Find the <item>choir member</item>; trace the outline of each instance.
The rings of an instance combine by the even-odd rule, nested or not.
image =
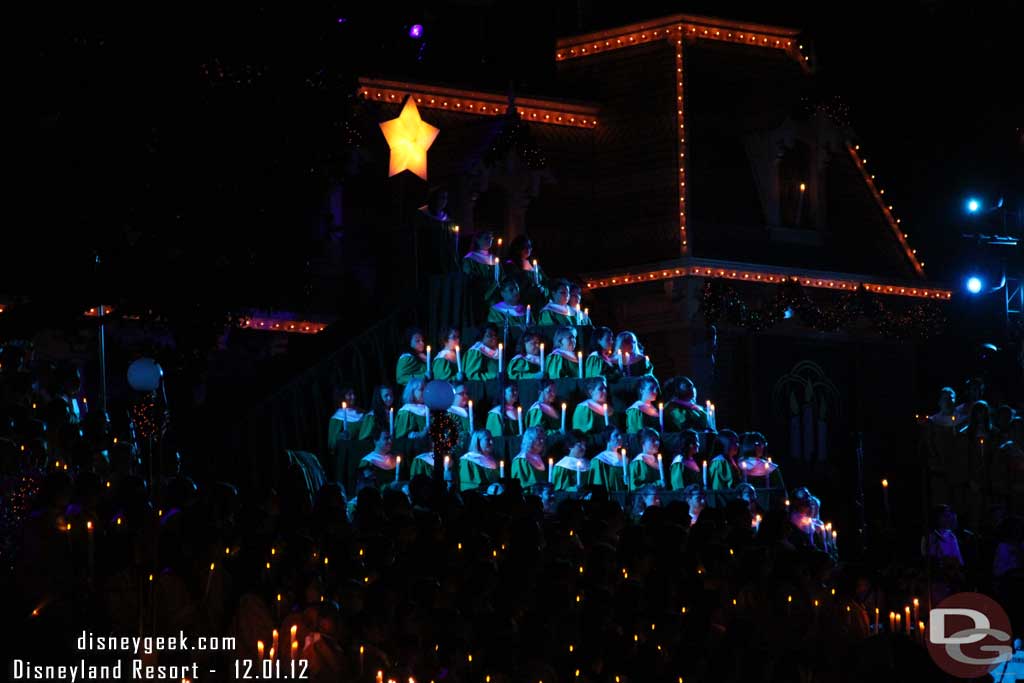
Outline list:
[[[646,355],[635,334],[630,331],[623,331],[616,336],[614,354],[622,374],[626,376],[634,376],[653,375],[653,366]]]
[[[605,377],[610,382],[616,382],[621,375],[614,352],[615,336],[611,329],[604,327],[596,327],[593,331],[591,338],[591,347],[585,363],[585,377]]]
[[[339,440],[358,440],[371,438],[374,431],[374,421],[372,413],[363,411],[356,405],[357,398],[354,388],[350,386],[343,386],[338,393],[341,398],[339,407],[329,420],[328,437],[328,451],[333,453],[335,446]]]
[[[493,244],[493,234],[487,230],[476,234],[473,240],[473,249],[467,253],[463,259],[462,268],[464,273],[472,279],[482,281],[488,280],[494,282],[494,266],[496,257],[491,252]]]
[[[449,381],[458,379],[459,375],[458,361],[456,347],[460,347],[460,332],[459,328],[452,326],[444,329],[444,342],[443,346],[432,360],[431,371],[431,379],[435,379]]]
[[[699,432],[705,431],[708,427],[708,418],[704,409],[697,404],[697,391],[693,381],[686,377],[676,377],[671,382],[670,401],[665,407],[665,430],[669,432],[678,432],[688,429],[693,429]]]
[[[635,491],[648,484],[662,484],[660,474],[659,465],[657,457],[660,449],[660,437],[654,429],[643,429],[639,434],[642,447],[641,451],[632,461],[629,468],[629,491]]]
[[[553,349],[546,359],[545,364],[545,374],[549,379],[576,378],[580,377],[579,358],[576,353],[577,332],[575,327],[563,326],[556,329],[553,339]]]
[[[503,404],[494,407],[488,412],[485,425],[488,432],[495,437],[508,436],[513,436],[520,433],[519,427],[517,406],[519,399],[518,386],[514,383],[510,383],[505,387]]]
[[[507,275],[518,283],[522,296],[523,302],[532,304],[536,307],[543,305],[549,295],[547,285],[548,281],[536,260],[532,258],[532,242],[526,235],[519,235],[514,238],[509,246],[508,257],[504,264]]]
[[[426,382],[421,378],[412,378],[407,385],[403,393],[403,404],[397,413],[394,421],[395,429],[395,438],[421,438],[427,436],[427,424],[429,408],[423,402],[423,389]]]
[[[738,435],[733,431],[728,429],[723,429],[718,434],[718,447],[719,453],[712,460],[709,467],[709,486],[711,490],[730,490],[741,481],[741,472],[736,459],[739,449]]]
[[[511,380],[540,379],[545,375],[541,363],[540,352],[543,341],[541,335],[534,330],[527,330],[520,338],[518,352],[508,363],[507,374]]]
[[[548,481],[549,477],[547,465],[544,460],[544,455],[546,444],[544,429],[538,427],[530,427],[523,435],[520,453],[513,457],[511,464],[511,476],[519,481],[524,491],[536,484]]]
[[[624,446],[624,433],[616,427],[610,426],[603,431],[604,440],[606,445],[605,450],[593,457],[590,462],[590,484],[594,486],[604,486],[608,492],[621,492],[627,489],[625,476],[628,468],[628,459]]]
[[[680,453],[673,458],[670,468],[670,484],[672,489],[676,490],[683,489],[692,484],[700,484],[702,480],[702,473],[701,466],[696,457],[700,447],[700,436],[695,430],[687,429],[680,433]]]
[[[474,381],[483,381],[497,379],[499,372],[499,337],[497,328],[491,324],[487,324],[481,331],[481,338],[466,353],[464,359],[464,372],[467,379]]]
[[[409,477],[410,480],[416,476],[422,474],[428,477],[432,477],[435,464],[435,455],[433,450],[416,456],[412,461],[410,466]]]
[[[588,460],[585,456],[586,446],[585,442],[576,435],[570,433],[565,436],[564,443],[568,450],[568,454],[554,464],[553,477],[554,486],[556,491],[578,491],[590,482],[590,468]]]
[[[528,410],[525,415],[525,424],[529,427],[539,426],[547,432],[559,431],[561,427],[561,413],[556,406],[557,397],[556,384],[551,380],[542,380],[540,384],[540,392],[537,400]]]
[[[645,428],[660,430],[659,412],[656,403],[660,389],[657,379],[652,376],[646,376],[636,385],[638,400],[626,410],[626,427],[627,433],[632,434],[639,432]]]
[[[573,429],[584,434],[598,433],[610,424],[612,409],[608,402],[608,394],[607,383],[603,377],[589,378],[584,383],[584,388],[588,399],[576,406],[573,415]]]
[[[551,299],[540,311],[538,319],[540,325],[559,326],[575,326],[575,315],[568,305],[570,285],[567,281],[560,279],[553,282],[551,288]]]
[[[386,430],[391,431],[392,415],[395,409],[395,396],[393,388],[387,385],[378,385],[374,390],[371,405],[371,410],[373,417],[373,433],[377,433],[382,430]]]
[[[460,490],[464,491],[486,486],[499,480],[499,466],[493,454],[493,436],[486,430],[476,430],[471,437],[468,452],[461,456],[459,466]]]
[[[576,326],[581,327],[589,327],[594,326],[588,314],[582,307],[582,289],[580,285],[576,283],[570,283],[570,294],[568,304],[574,316]]]
[[[521,303],[520,285],[513,279],[507,279],[502,283],[501,290],[502,300],[491,306],[488,315],[487,322],[500,325],[519,326],[525,326],[531,323],[527,318],[527,306]]]
[[[399,357],[396,367],[396,381],[398,385],[405,386],[412,378],[424,378],[427,374],[426,341],[421,329],[413,328],[407,331],[407,339],[409,350]]]
[[[385,429],[376,434],[376,440],[374,444],[374,450],[362,458],[357,466],[360,480],[372,479],[376,486],[383,486],[395,480],[394,473],[396,466],[396,459],[392,451],[392,437]]]
[[[471,423],[469,415],[469,397],[465,381],[457,381],[452,383],[454,395],[454,400],[452,405],[447,412],[455,419],[459,426],[460,434],[469,435],[472,430],[470,429]]]
[[[687,485],[683,490],[682,496],[688,507],[690,522],[690,526],[695,525],[699,518],[700,514],[707,505],[705,491],[699,483],[693,483]]]

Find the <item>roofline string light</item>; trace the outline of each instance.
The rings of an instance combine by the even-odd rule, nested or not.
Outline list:
[[[854,145],[847,143],[847,150],[871,191],[874,198],[898,242],[903,248],[906,255],[918,276],[925,277],[924,262],[919,260],[915,249],[911,247],[908,241],[908,235],[904,233],[900,225],[901,220],[895,217],[892,205],[888,205],[883,198],[885,191],[877,187],[874,175],[869,173],[866,167],[867,159],[862,157],[860,153],[860,144]]]
[[[678,197],[680,240],[680,252],[682,256],[687,256],[690,252],[686,218],[686,147],[684,105],[684,95],[683,44],[684,26],[678,25],[674,40],[676,75],[676,112],[679,138],[678,151]]]
[[[687,15],[674,15],[651,23],[639,23],[604,31],[558,39],[556,46],[556,61],[562,61],[658,41],[681,33],[695,39],[721,41],[780,50],[792,57],[805,71],[809,71],[809,57],[803,54],[803,46],[796,41],[798,31],[786,28],[738,22],[710,21],[706,18]]]
[[[484,116],[501,116],[507,111],[508,97],[500,94],[423,85],[410,83],[359,78],[359,95],[368,100],[387,102],[400,105],[408,94],[412,96],[418,107],[446,110],[464,114]],[[548,99],[516,97],[515,106],[521,118],[532,123],[581,128],[596,128],[598,124],[598,107],[590,104],[577,104]]]
[[[653,281],[687,277],[720,278],[762,284],[779,284],[790,281],[795,281],[806,287],[846,291],[854,291],[862,286],[871,293],[939,300],[949,300],[952,296],[952,290],[912,286],[905,283],[888,283],[866,282],[847,276],[827,276],[820,273],[797,273],[745,268],[725,267],[708,262],[705,266],[684,264],[647,271],[627,273],[588,279],[585,286],[590,290],[636,284]]]

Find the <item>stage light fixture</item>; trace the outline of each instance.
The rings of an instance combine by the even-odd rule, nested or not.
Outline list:
[[[974,294],[979,294],[983,287],[983,282],[979,277],[975,276],[970,276],[966,282],[966,288],[969,293]]]
[[[424,32],[424,28],[422,24],[417,23],[410,26],[408,32],[408,36],[413,39],[422,39]]]
[[[974,214],[978,212],[981,208],[981,202],[976,198],[972,198],[967,199],[966,205],[966,209],[968,213]]]

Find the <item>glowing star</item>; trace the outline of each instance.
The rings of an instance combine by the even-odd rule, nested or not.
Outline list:
[[[426,123],[421,119],[414,99],[409,96],[398,117],[379,124],[390,148],[389,178],[407,169],[425,181],[427,178],[427,152],[440,130]]]

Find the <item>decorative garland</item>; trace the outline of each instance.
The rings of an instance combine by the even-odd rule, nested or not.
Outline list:
[[[925,339],[941,331],[947,320],[935,302],[925,302],[901,311],[887,309],[878,296],[861,287],[854,291],[844,293],[834,305],[821,305],[814,301],[796,279],[788,279],[777,286],[774,299],[762,308],[751,308],[727,280],[715,278],[706,281],[702,295],[701,308],[707,325],[715,325],[723,320],[731,324],[744,327],[753,332],[768,329],[787,317],[787,309],[805,325],[821,332],[833,332],[848,328],[862,318],[868,319],[882,336],[898,339]]]
[[[432,442],[436,462],[446,456],[455,456],[455,451],[460,435],[459,423],[446,411],[432,411],[429,435]]]

